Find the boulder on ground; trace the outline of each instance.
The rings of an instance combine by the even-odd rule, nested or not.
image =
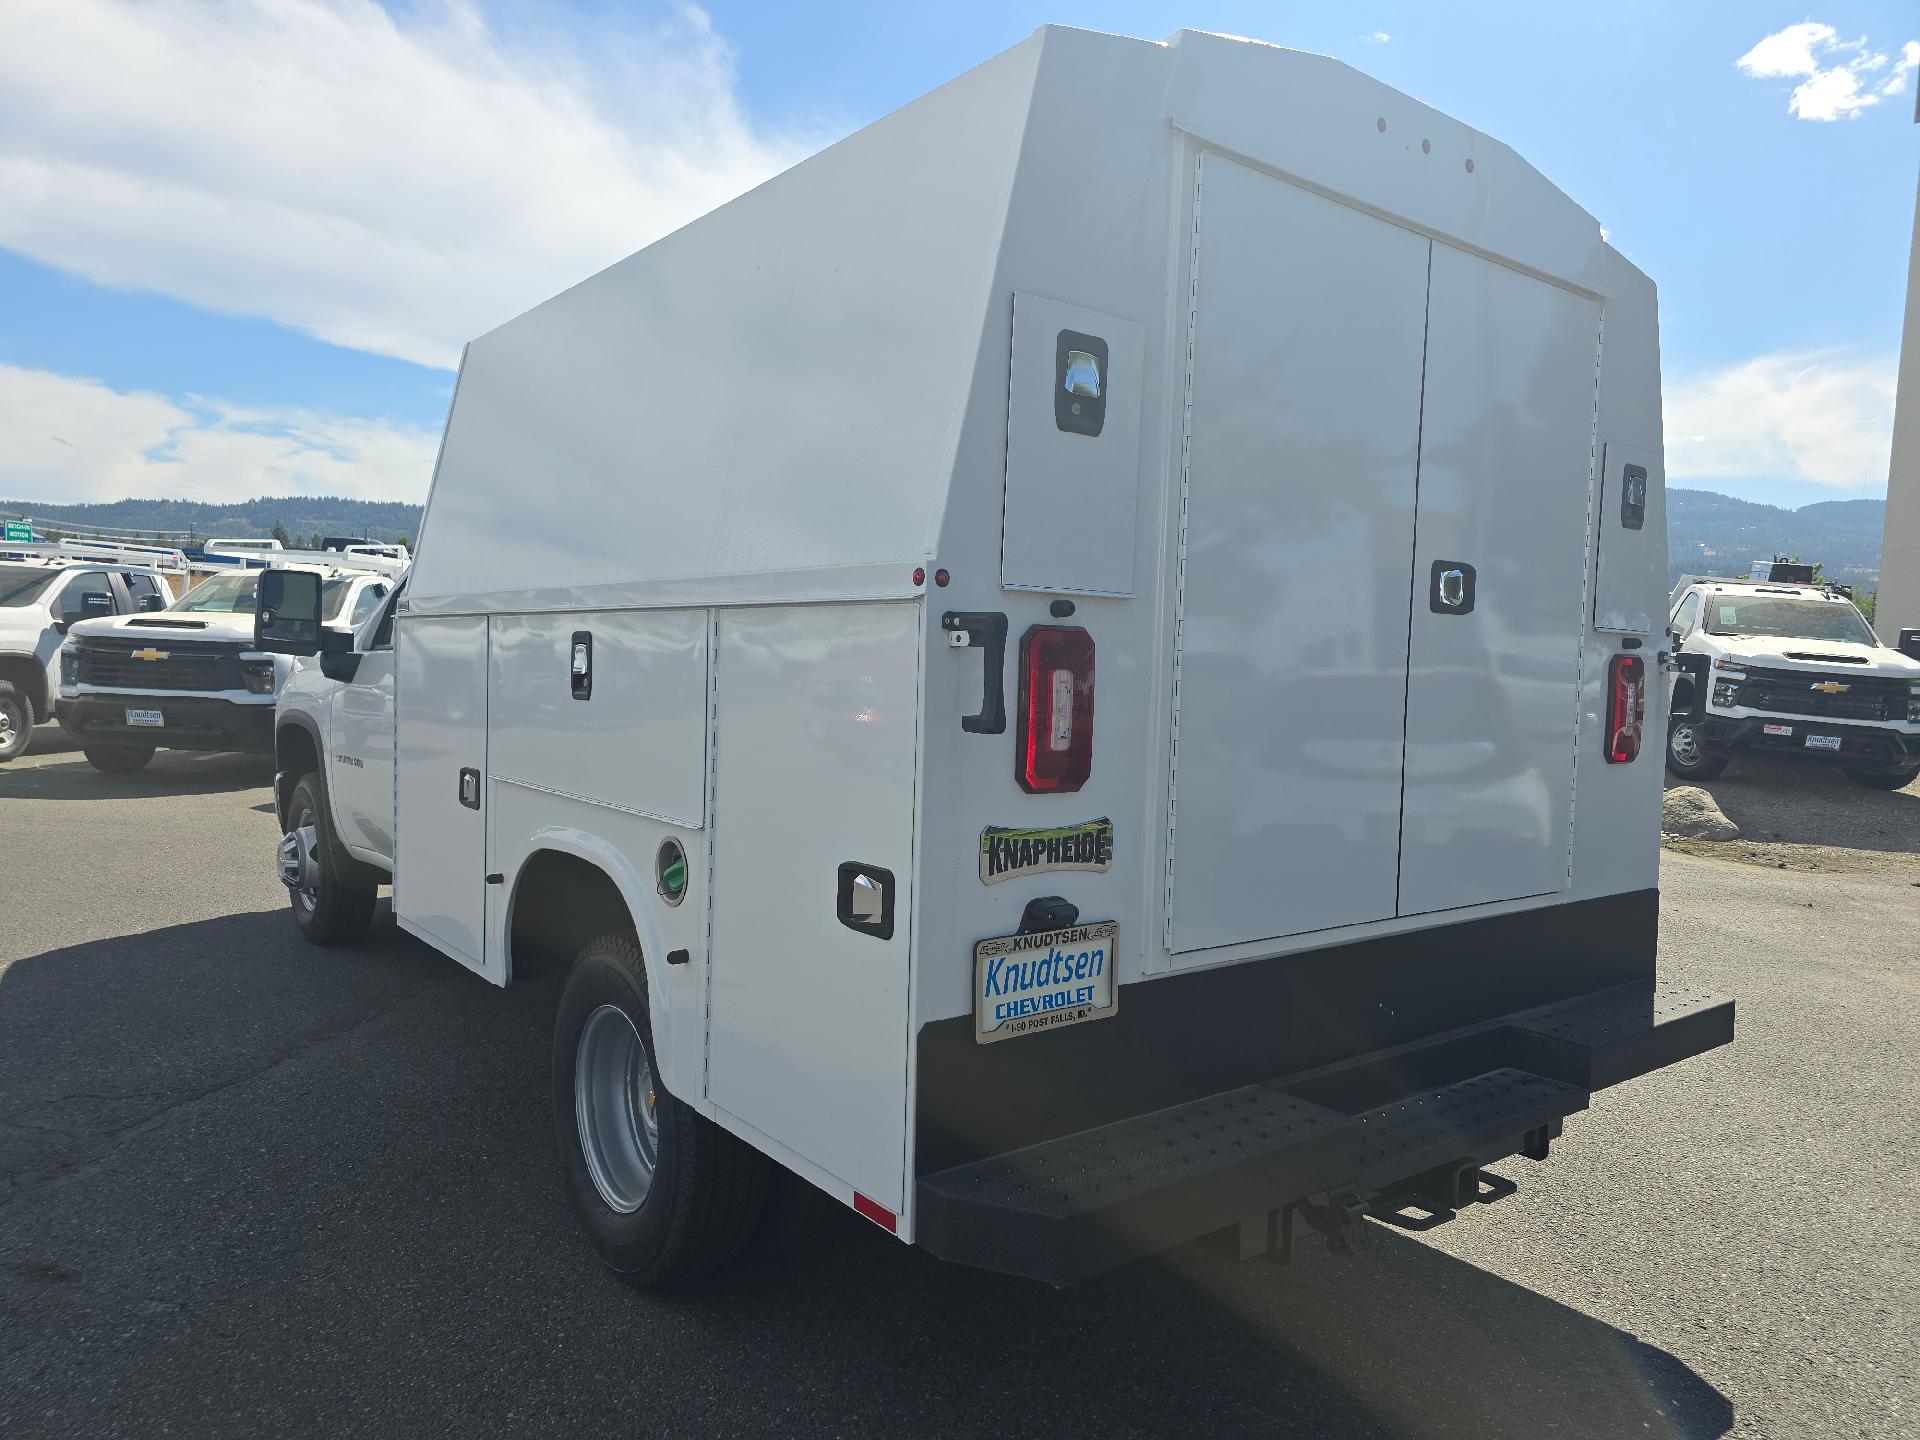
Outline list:
[[[1723,841],[1738,838],[1740,828],[1724,814],[1708,791],[1696,786],[1679,786],[1666,791],[1663,806],[1662,830],[1668,833],[1690,838],[1712,841]]]

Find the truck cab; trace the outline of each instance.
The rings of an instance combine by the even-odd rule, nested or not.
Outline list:
[[[59,655],[71,628],[83,622],[110,617],[127,617],[164,608],[171,596],[170,579],[186,575],[184,558],[177,552],[138,547],[60,543],[0,546],[0,763],[18,757],[29,747],[33,726],[54,718],[59,690]]]
[[[161,613],[97,619],[75,626],[62,653],[58,711],[61,724],[80,742],[89,762],[107,774],[143,769],[158,748],[267,754],[272,752],[274,706],[292,665],[288,657],[262,653],[253,646],[253,615],[260,578],[274,569],[297,568],[315,573],[321,581],[322,626],[343,638],[374,614],[392,590],[402,562],[368,556],[278,550],[261,553],[267,569],[241,564],[210,576]]]
[[[1677,708],[1669,726],[1666,768],[1672,776],[1689,781],[1712,779],[1738,755],[1767,755],[1838,766],[1853,782],[1873,789],[1900,790],[1920,776],[1920,662],[1883,643],[1843,589],[1811,582],[1785,583],[1775,578],[1741,580],[1685,577],[1673,592],[1670,620],[1675,658],[1691,679],[1692,704]]]
[[[310,934],[330,918],[316,909],[320,900],[317,868],[323,861],[322,836],[332,837],[344,884],[354,882],[367,894],[393,872],[394,746],[394,620],[406,589],[403,579],[353,632],[350,642],[315,656],[295,659],[277,702],[275,802],[285,835],[279,859],[281,877],[293,892],[295,917]],[[295,790],[306,776],[313,776],[312,793],[296,799]]]

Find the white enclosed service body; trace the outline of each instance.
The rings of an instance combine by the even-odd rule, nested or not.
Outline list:
[[[1305,1195],[1329,1164],[1377,1195],[1352,1139],[1368,1109],[1441,1082],[1501,1086],[1513,1134],[1436,1142],[1481,1160],[1544,1143],[1592,1088],[1727,1038],[1731,1005],[1694,1007],[1677,1028],[1652,996],[1660,752],[1619,762],[1662,649],[1665,555],[1655,291],[1582,210],[1510,149],[1330,59],[1189,31],[1161,44],[1053,27],[485,336],[467,349],[396,634],[395,909],[400,923],[499,984],[510,979],[522,880],[548,851],[593,865],[619,886],[644,952],[660,1083],[697,1110],[881,1223],[953,1257],[1059,1280]],[[1122,1217],[1081,1194],[1028,1206],[1019,1176],[1103,1125],[1133,1147],[1135,1117],[1241,1093],[1282,1106],[1324,1150],[1240,1186],[1202,1168]],[[1625,1014],[1640,1047],[1604,1062],[1512,1017],[1602,997]],[[1443,1031],[1481,1036],[1466,1075],[1381,1066]],[[663,840],[689,856],[687,894],[670,905],[655,877]],[[1022,949],[1022,922],[1067,934]]]

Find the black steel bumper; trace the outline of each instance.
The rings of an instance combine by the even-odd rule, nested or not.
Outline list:
[[[1920,737],[1876,727],[1828,722],[1815,717],[1785,715],[1732,718],[1707,715],[1704,720],[1706,746],[1717,752],[1775,755],[1784,758],[1829,762],[1867,770],[1903,769],[1920,760]],[[1838,737],[1840,744],[1838,749],[1808,748],[1806,736]],[[1767,735],[1766,725],[1785,726],[1792,732],[1786,735]]]
[[[1480,1196],[1478,1167],[1517,1154],[1543,1160],[1564,1116],[1586,1108],[1591,1093],[1731,1041],[1734,1001],[1639,980],[1581,995],[1396,1049],[1212,1095],[920,1176],[915,1241],[946,1259],[1062,1285],[1259,1216],[1288,1234],[1297,1209],[1324,1229],[1326,1215],[1389,1217],[1411,1204],[1438,1215]]]
[[[62,698],[55,703],[59,724],[81,744],[135,745],[184,750],[273,754],[274,705],[270,704],[244,704],[202,696],[89,694],[73,699]],[[128,726],[125,717],[128,709],[160,710],[165,723],[159,727]]]

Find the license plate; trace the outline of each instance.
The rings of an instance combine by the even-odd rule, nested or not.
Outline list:
[[[1116,1008],[1117,922],[1106,922],[1035,934],[992,938],[976,942],[974,992],[977,1043],[984,1044],[1114,1015]]]
[[[131,727],[139,727],[160,728],[164,726],[163,712],[156,709],[127,709],[125,712],[126,724]]]
[[[1764,735],[1769,736],[1790,737],[1794,731],[1791,725],[1767,723],[1762,726]]]
[[[1842,742],[1841,736],[1809,735],[1805,737],[1805,744],[1807,748],[1826,750],[1840,750]]]

